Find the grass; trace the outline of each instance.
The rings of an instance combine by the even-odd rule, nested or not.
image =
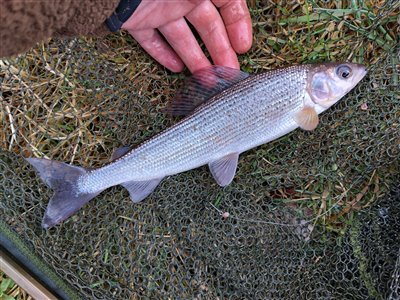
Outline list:
[[[118,87],[107,87],[96,79],[96,69],[86,68],[84,72],[93,72],[93,81],[80,81],[75,63],[65,52],[58,52],[56,45],[34,49],[26,55],[19,58],[15,64],[4,60],[0,61],[1,74],[6,80],[2,82],[3,96],[6,100],[8,93],[13,93],[13,103],[1,100],[2,123],[4,127],[0,137],[0,147],[25,155],[32,154],[48,158],[58,154],[62,160],[72,162],[77,160],[86,165],[94,157],[106,160],[110,153],[110,148],[114,148],[112,130],[104,131],[105,122],[116,122],[115,116],[119,116],[124,113],[113,106],[114,101],[129,101],[130,97],[120,91]],[[243,68],[248,71],[255,72],[260,68],[267,69],[284,65],[342,58],[373,64],[396,43],[395,25],[397,16],[395,11],[384,16],[380,16],[380,7],[384,5],[384,1],[365,1],[361,7],[357,1],[351,1],[351,8],[339,8],[333,0],[329,6],[323,8],[306,1],[301,5],[294,2],[293,7],[287,7],[279,2],[274,6],[263,1],[250,1],[249,5],[253,14],[262,13],[254,17],[254,26],[257,39],[253,51],[241,57]],[[124,39],[114,35],[97,43],[88,37],[83,43],[75,40],[69,42],[67,49],[71,49],[79,43],[82,47],[94,47],[98,49],[96,56],[109,62],[116,71],[124,73],[133,86],[140,87],[138,94],[145,94],[150,89],[149,80],[169,80],[164,85],[157,88],[164,94],[163,99],[172,97],[174,90],[165,85],[175,86],[182,78],[178,75],[161,74],[145,55],[134,56],[138,48],[124,33]],[[277,27],[270,31],[268,27],[269,21],[275,14],[281,16]],[[87,59],[95,64],[97,60],[82,54],[81,59]],[[17,95],[20,87],[25,88],[24,95]],[[42,64],[34,63],[38,58],[42,60]],[[155,105],[163,105],[158,98]],[[27,105],[33,108],[27,112]]]
[[[320,7],[312,1],[305,1],[303,5],[296,4],[290,9],[278,4],[269,12],[282,16],[278,23],[281,27],[273,28],[271,33],[263,29],[271,23],[268,14],[255,22],[256,27],[260,27],[261,35],[256,38],[266,39],[265,44],[273,46],[278,40],[281,55],[285,56],[277,58],[288,63],[288,59],[294,63],[305,62],[310,62],[327,59],[334,60],[338,57],[345,57],[349,60],[356,59],[360,62],[364,61],[372,64],[376,62],[370,59],[365,59],[368,53],[362,53],[364,49],[375,52],[368,57],[376,59],[384,52],[390,50],[396,42],[396,31],[394,27],[397,19],[396,9],[387,15],[382,16],[380,8],[384,5],[385,1],[364,1],[361,7],[356,6],[356,2],[352,1],[351,8],[338,7],[338,2],[334,1],[327,2],[326,7]],[[274,58],[269,58],[268,63],[276,62]],[[342,1],[342,5],[346,6],[346,1]],[[268,54],[273,51],[266,49]],[[254,9],[255,13],[261,10]],[[278,38],[283,35],[287,38]],[[281,46],[286,44],[290,47]]]
[[[108,162],[112,150],[125,144],[137,145],[177,121],[163,115],[161,110],[172,96],[185,75],[169,73],[153,62],[126,33],[99,40],[90,38],[76,39],[61,43],[52,40],[35,48],[15,59],[0,61],[1,92],[0,101],[0,148],[25,156],[47,157],[88,167],[96,167]],[[216,218],[229,222],[231,218],[238,220],[235,226],[250,222],[281,225],[269,215],[254,211],[247,214],[226,205],[231,191],[242,190],[251,198],[248,204],[267,202],[276,209],[292,209],[298,217],[309,221],[312,228],[319,226],[342,237],[345,232],[357,233],[356,215],[376,203],[390,188],[392,174],[399,170],[394,167],[380,166],[368,168],[362,163],[367,157],[352,159],[353,153],[343,152],[334,158],[328,146],[319,145],[327,137],[338,150],[351,146],[357,150],[370,146],[357,136],[355,129],[366,124],[372,128],[377,119],[356,114],[360,99],[356,99],[336,108],[337,113],[323,120],[330,125],[317,129],[317,133],[306,134],[300,131],[241,156],[236,183],[226,189],[222,189],[209,200],[211,210],[217,210]],[[322,8],[310,1],[277,1],[249,1],[254,27],[254,45],[251,51],[240,56],[242,70],[252,73],[289,65],[330,60],[347,60],[366,63],[372,69],[385,58],[398,41],[398,7],[385,12],[385,1],[354,1],[327,1]],[[184,263],[186,254],[169,248],[176,247],[174,232],[165,221],[144,223],[140,213],[150,210],[156,214],[161,206],[143,207],[136,216],[121,210],[111,225],[99,222],[96,234],[92,231],[93,253],[80,253],[69,261],[71,272],[80,271],[77,276],[97,292],[108,291],[114,282],[95,275],[97,270],[88,271],[81,261],[90,263],[92,268],[110,272],[110,277],[121,284],[136,289],[134,282],[124,282],[123,275],[111,272],[118,271],[118,262],[148,285],[149,290],[163,289],[162,283],[141,273],[143,267],[151,263],[155,268],[153,275],[165,279],[168,265]],[[48,246],[70,238],[73,242],[67,245],[81,242],[65,235],[74,221],[43,236],[38,236],[41,252]],[[388,107],[397,105],[381,99],[375,100],[361,99],[369,102],[371,116],[390,115]],[[8,279],[4,293],[15,299],[32,299]],[[381,88],[383,93],[390,88],[382,86],[376,76],[370,82],[375,85],[370,91],[366,83],[361,89],[369,96]],[[116,244],[127,245],[123,240],[106,240],[111,231],[119,237],[129,237],[132,242],[117,252],[114,248]],[[383,79],[398,84],[398,75],[395,71],[399,63],[393,56],[392,72]],[[193,230],[202,226],[188,211],[187,219],[192,223],[191,236],[201,235]],[[160,242],[171,252],[157,252],[149,246]],[[92,206],[84,217],[92,222],[90,215],[98,213],[98,206]],[[384,120],[379,122],[381,132],[389,130],[389,123]],[[384,148],[394,141],[382,140],[374,148]],[[107,205],[102,202],[104,213],[112,215],[115,211],[108,211],[114,204]],[[177,262],[167,254],[185,257]],[[381,135],[365,134],[370,141]],[[223,212],[230,212],[226,221],[222,216]],[[325,149],[328,153],[314,153],[319,149]],[[123,227],[128,233],[118,233]],[[191,185],[199,182],[191,179]],[[66,247],[66,252],[75,251]]]
[[[72,40],[60,45],[53,41],[42,45],[13,60],[0,60],[0,75],[3,79],[0,106],[0,147],[24,156],[34,156],[52,158],[85,166],[96,167],[108,161],[113,149],[127,143],[136,144],[148,138],[174,122],[163,115],[160,111],[167,99],[172,98],[176,87],[182,80],[184,76],[169,73],[152,62],[126,33],[99,40],[88,38]],[[249,1],[249,7],[253,15],[255,39],[253,49],[240,57],[242,69],[252,73],[293,64],[330,60],[347,60],[361,62],[372,66],[380,61],[397,43],[397,23],[398,5],[384,14],[385,1],[372,1],[328,1],[322,8],[313,1],[293,1],[289,7],[285,1]],[[316,217],[315,222],[321,222],[333,230],[342,231],[354,212],[366,207],[381,196],[389,179],[379,170],[374,170],[355,187],[351,181],[341,180],[329,183],[312,179],[301,187],[292,187],[290,191],[281,188],[274,192],[278,200],[301,209],[310,209]],[[221,199],[220,194],[214,201],[215,206],[220,205]],[[254,173],[263,173],[263,168]],[[98,62],[105,63],[99,67]]]
[[[0,270],[0,299],[3,300],[35,300],[30,296],[22,289],[10,278]]]

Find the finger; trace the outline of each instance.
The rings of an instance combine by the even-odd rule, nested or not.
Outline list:
[[[183,70],[184,66],[183,62],[175,52],[166,42],[163,38],[156,30],[152,29],[148,29],[137,31],[127,29],[129,32],[136,41],[142,46],[144,50],[162,65],[174,72],[179,72]]]
[[[252,23],[249,11],[245,0],[237,0],[233,1],[225,0],[211,0],[215,5],[220,8],[220,12],[224,22],[232,46],[234,50],[238,53],[243,53],[247,51],[251,48],[252,42]]]
[[[167,24],[160,27],[159,26],[159,30],[163,35],[184,63],[189,69],[192,73],[200,69],[211,65],[201,49],[199,45],[184,18],[182,18]]]
[[[191,24],[195,27],[205,44],[213,60],[214,64],[226,66],[239,69],[239,63],[236,54],[231,45],[222,19],[215,6],[210,1],[204,1],[189,13],[186,17]]]

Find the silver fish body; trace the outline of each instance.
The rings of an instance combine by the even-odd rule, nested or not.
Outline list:
[[[76,211],[83,205],[100,192],[109,187],[121,184],[129,190],[132,200],[136,202],[141,200],[151,193],[160,181],[165,177],[209,164],[212,174],[220,185],[229,184],[235,173],[238,155],[245,151],[283,136],[300,126],[307,129],[314,128],[318,122],[317,115],[325,110],[342,97],[362,79],[366,72],[364,66],[352,64],[344,65],[352,71],[353,80],[347,84],[337,80],[338,74],[346,75],[347,69],[343,69],[342,64],[329,63],[321,65],[304,65],[275,70],[248,77],[217,93],[186,117],[176,124],[101,168],[90,171],[71,166],[74,179],[66,179],[72,190],[68,195],[57,196],[57,189],[66,190],[65,186],[59,187],[51,183],[50,169],[58,168],[65,169],[65,164],[41,159],[27,159],[38,170],[43,180],[56,190],[56,194],[51,200],[42,225],[47,228],[61,221]],[[60,204],[63,201],[69,201],[69,206]]]
[[[240,153],[280,137],[298,127],[293,115],[302,107],[305,91],[308,65],[292,67],[261,74],[250,77],[217,95],[206,104],[174,126],[168,129],[161,134],[149,140],[137,148],[110,164],[87,174],[81,181],[80,188],[81,192],[92,192],[132,180],[143,181],[175,174],[199,167],[234,152]]]

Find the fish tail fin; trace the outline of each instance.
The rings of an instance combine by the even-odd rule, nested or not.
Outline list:
[[[101,191],[94,193],[79,193],[78,189],[78,181],[82,175],[85,175],[88,171],[83,168],[56,161],[46,159],[34,158],[27,158],[26,160],[34,167],[39,174],[41,178],[48,186],[54,190],[54,194],[48,204],[42,223],[42,227],[46,229],[54,226],[67,218],[76,212],[89,201],[101,192]]]

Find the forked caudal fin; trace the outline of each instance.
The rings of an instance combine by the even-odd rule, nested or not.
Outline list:
[[[54,190],[54,194],[48,204],[42,223],[42,227],[46,229],[54,226],[67,218],[79,210],[83,206],[93,198],[98,195],[101,191],[95,193],[85,194],[80,194],[77,190],[77,183],[80,177],[88,172],[83,168],[74,166],[52,160],[36,158],[27,158],[26,160],[36,169],[42,179],[48,186]]]

